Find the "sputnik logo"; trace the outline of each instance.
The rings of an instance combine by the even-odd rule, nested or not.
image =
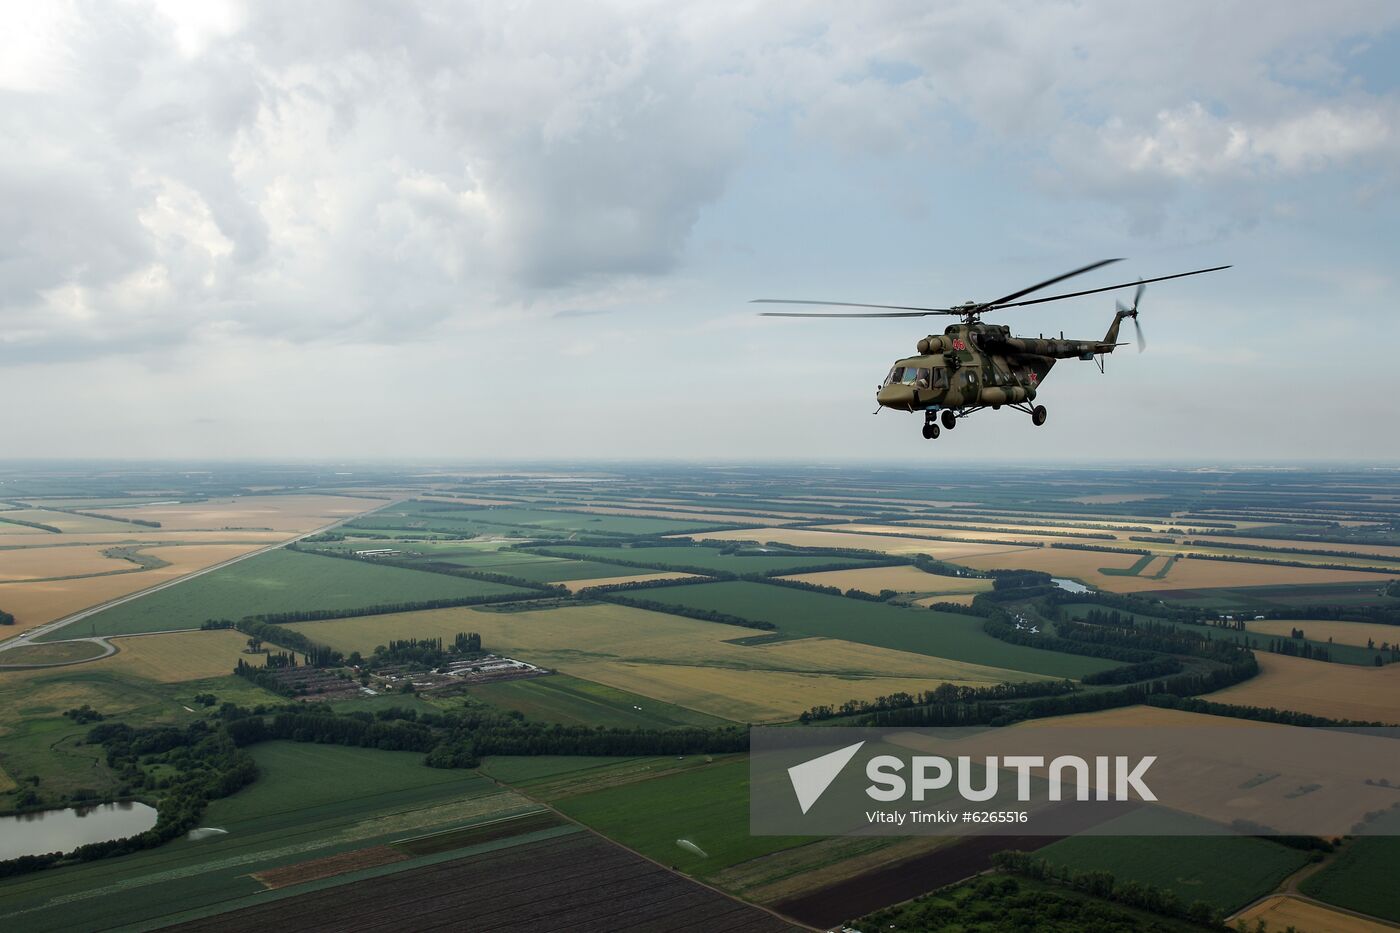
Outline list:
[[[803,814],[808,812],[865,743],[862,741],[788,768],[788,774]]]

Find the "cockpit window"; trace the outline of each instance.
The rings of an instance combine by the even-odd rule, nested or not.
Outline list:
[[[903,384],[919,388],[940,387],[947,387],[947,381],[946,370],[938,368],[894,366],[883,385]]]

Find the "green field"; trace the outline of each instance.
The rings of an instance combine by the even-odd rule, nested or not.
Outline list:
[[[206,825],[226,828],[248,820],[275,817],[333,805],[351,813],[358,808],[370,809],[384,798],[410,795],[422,788],[433,788],[432,797],[439,794],[471,796],[491,790],[491,785],[472,772],[425,767],[422,753],[373,751],[350,747],[276,741],[255,745],[250,750],[259,767],[258,781],[229,797],[211,802],[204,819]]]
[[[727,523],[665,519],[526,508],[498,507],[470,508],[423,502],[411,502],[404,505],[378,511],[373,515],[350,522],[349,528],[416,530],[482,534],[507,534],[533,530],[560,533],[598,533],[606,535],[660,535],[727,527]]]
[[[122,634],[198,628],[207,619],[238,619],[245,616],[298,610],[346,610],[393,603],[521,593],[518,587],[278,549],[108,609],[40,639],[48,641],[88,634]]]
[[[257,745],[251,750],[262,771],[256,784],[210,806],[202,825],[227,831],[200,841],[181,840],[131,855],[54,869],[0,881],[0,929],[22,929],[29,933],[138,926],[145,929],[170,923],[187,911],[199,914],[278,896],[269,894],[252,873],[536,810],[537,806],[472,772],[428,769],[418,754],[276,742]],[[405,860],[392,868],[409,868],[416,862]],[[330,883],[354,880],[353,874]]]
[[[1400,888],[1395,883],[1395,871],[1400,862],[1400,835],[1358,837],[1346,843],[1344,848],[1326,868],[1301,882],[1299,887],[1304,894],[1333,905],[1400,922]],[[1400,819],[1393,814],[1385,818],[1388,831],[1400,834]]]
[[[469,695],[499,708],[520,711],[527,719],[546,722],[624,728],[666,728],[680,726],[711,726],[725,724],[725,720],[713,716],[564,674],[556,674],[551,676],[501,682],[470,687]]]
[[[1132,880],[1174,892],[1186,905],[1198,900],[1229,913],[1274,890],[1280,882],[1307,862],[1307,853],[1262,838],[1242,836],[1092,836],[1067,837],[1035,853],[1051,863],[1081,871],[1106,871],[1120,881]],[[1131,832],[1134,826],[1149,827],[1151,817],[1143,811],[1115,819],[1114,829]]]
[[[705,571],[722,571],[739,574],[768,573],[796,573],[814,567],[857,566],[869,562],[858,558],[831,557],[786,553],[780,550],[748,547],[734,553],[723,553],[720,548],[700,546],[686,547],[645,546],[631,547],[613,547],[560,544],[541,549],[540,553],[605,561],[612,559],[659,565],[669,569]],[[872,559],[879,559],[884,555],[872,554]]]
[[[699,877],[707,877],[729,865],[812,841],[806,837],[753,836],[749,834],[748,760],[738,759],[558,800],[560,811],[657,861]],[[705,852],[703,856],[678,844],[678,840],[687,840]]]
[[[772,622],[783,632],[835,638],[955,660],[1052,676],[1075,678],[1114,666],[1113,662],[1009,644],[985,634],[979,617],[896,606],[759,583],[729,581],[643,590],[635,596],[662,603],[717,611],[753,620]]]

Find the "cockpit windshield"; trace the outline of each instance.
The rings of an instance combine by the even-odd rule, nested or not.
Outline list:
[[[885,382],[886,386],[900,384],[923,388],[942,386],[946,386],[946,370],[939,368],[932,369],[924,367],[902,366],[897,365],[891,371]]]

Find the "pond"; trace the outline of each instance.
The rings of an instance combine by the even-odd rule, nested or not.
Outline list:
[[[67,852],[86,844],[113,840],[140,834],[155,826],[158,812],[150,806],[137,802],[120,802],[88,807],[44,811],[0,817],[0,861],[27,855],[38,855],[56,852]]]
[[[1052,582],[1060,588],[1072,593],[1085,593],[1090,592],[1090,587],[1071,579],[1063,578],[1052,578]]]

